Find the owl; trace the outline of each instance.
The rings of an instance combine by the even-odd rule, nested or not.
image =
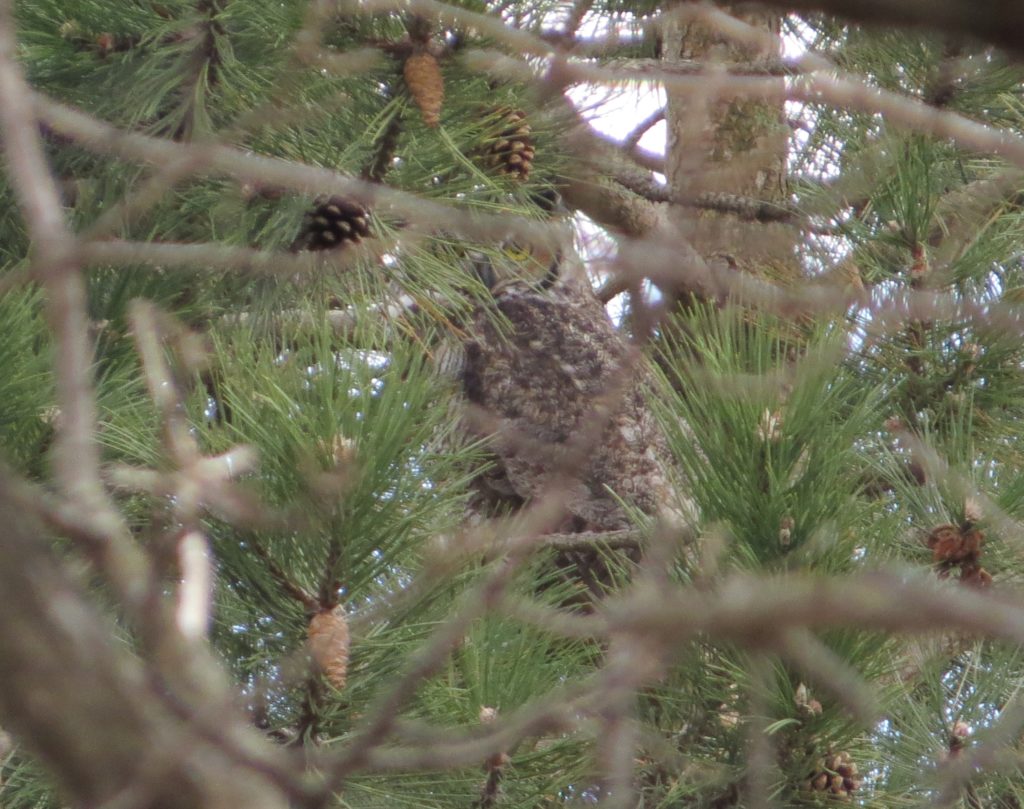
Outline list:
[[[479,308],[472,320],[471,337],[464,345],[461,384],[465,400],[483,417],[474,421],[479,433],[488,433],[495,464],[476,481],[477,498],[472,506],[487,514],[509,513],[548,491],[554,478],[565,484],[565,517],[560,532],[609,531],[629,527],[631,510],[654,516],[674,507],[665,439],[647,403],[650,382],[643,357],[614,326],[592,290],[577,254],[570,247],[545,255],[512,250],[517,266],[512,273],[489,262],[479,273],[491,291],[491,304]]]

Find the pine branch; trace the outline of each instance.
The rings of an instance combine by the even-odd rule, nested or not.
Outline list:
[[[689,200],[676,200],[681,204],[704,210],[733,214],[745,221],[764,223],[799,223],[802,218],[799,212],[788,206],[727,193],[717,192],[704,192]]]
[[[644,532],[630,529],[610,532],[583,532],[567,534],[546,534],[542,539],[544,546],[554,550],[564,552],[592,550],[596,548],[605,548],[609,550],[639,550],[646,544],[646,536]]]
[[[399,107],[390,119],[377,143],[373,159],[363,172],[364,178],[370,182],[382,183],[392,166],[403,127],[402,111]]]
[[[253,535],[249,535],[246,539],[246,544],[263,562],[267,571],[282,590],[288,595],[302,605],[308,613],[315,613],[320,611],[324,606],[318,598],[294,581],[270,554],[263,544]]]
[[[182,85],[179,93],[181,100],[181,119],[170,135],[175,140],[189,140],[194,133],[200,99],[205,98],[205,92],[215,87],[219,80],[219,67],[221,59],[217,46],[219,38],[225,36],[226,32],[218,18],[221,11],[220,0],[197,0],[195,10],[203,18],[197,28],[194,47],[186,60],[186,68],[182,76]],[[199,92],[201,86],[204,92]]]
[[[258,155],[225,145],[179,143],[120,129],[34,93],[32,99],[36,113],[55,130],[69,136],[88,149],[147,164],[164,165],[187,159],[191,160],[190,175],[228,175],[258,185],[273,185],[303,194],[335,193],[349,197],[369,208],[388,208],[407,221],[460,234],[478,242],[497,243],[511,238],[523,244],[555,245],[562,236],[561,225],[503,214],[489,215],[477,213],[467,216],[464,210],[390,187],[353,178],[342,173],[285,160]],[[95,242],[88,248],[101,255],[106,248]],[[205,250],[209,246],[191,246]],[[148,248],[134,247],[142,252]]]

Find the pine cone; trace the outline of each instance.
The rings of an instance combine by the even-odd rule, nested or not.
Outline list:
[[[933,552],[933,559],[938,568],[940,578],[947,578],[955,567],[960,567],[960,581],[973,586],[986,587],[991,584],[992,576],[979,564],[985,536],[983,532],[969,523],[959,527],[951,524],[943,524],[933,528],[925,540],[926,544]]]
[[[860,785],[857,768],[849,753],[843,752],[827,756],[811,774],[804,783],[804,789],[813,791],[826,793],[849,800]]]
[[[406,84],[413,99],[420,110],[424,123],[429,127],[436,127],[439,123],[444,94],[444,83],[441,68],[436,58],[429,52],[422,50],[412,54],[404,61],[403,72]]]
[[[488,165],[517,180],[524,181],[528,179],[535,153],[535,148],[531,135],[531,128],[525,113],[521,110],[503,108],[493,112],[501,118],[496,127],[497,132],[488,139],[486,157]]]
[[[962,548],[962,540],[959,528],[951,524],[942,524],[932,529],[925,540],[926,544],[933,552],[933,560],[937,563],[953,562],[960,553]]]
[[[359,242],[369,235],[368,215],[365,209],[357,203],[338,196],[333,196],[325,199],[318,199],[313,209],[306,214],[304,224],[296,243],[300,249],[315,251],[332,249]]]
[[[307,631],[308,648],[315,664],[333,687],[339,690],[343,689],[346,682],[350,640],[346,614],[340,605],[332,609],[319,612],[311,618]]]

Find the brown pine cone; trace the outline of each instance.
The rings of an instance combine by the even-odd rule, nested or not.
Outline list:
[[[307,641],[310,654],[315,664],[333,687],[339,690],[344,688],[347,678],[350,638],[345,610],[340,605],[331,609],[322,611],[312,616],[307,629]]]
[[[531,133],[531,127],[523,110],[503,108],[493,113],[501,116],[495,128],[494,134],[489,137],[486,149],[486,158],[488,165],[517,180],[524,181],[528,179],[536,152]]]
[[[300,234],[296,240],[295,248],[316,251],[338,248],[357,243],[369,236],[369,219],[367,211],[358,203],[339,196],[317,199],[314,208],[307,213]]]
[[[403,66],[403,75],[411,96],[420,110],[424,123],[429,127],[435,127],[439,124],[444,95],[444,83],[442,71],[436,58],[426,50],[420,50],[408,56]]]

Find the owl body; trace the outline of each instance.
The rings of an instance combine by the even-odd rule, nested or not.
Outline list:
[[[642,357],[615,328],[587,285],[571,278],[558,277],[545,284],[511,283],[494,290],[493,312],[481,307],[474,318],[474,336],[465,346],[462,381],[465,398],[490,420],[491,446],[496,456],[494,468],[478,480],[478,490],[492,512],[513,509],[547,492],[555,480],[566,489],[564,531],[608,531],[627,527],[631,522],[626,505],[650,516],[659,513],[670,499],[664,438],[646,403],[648,377]]]

